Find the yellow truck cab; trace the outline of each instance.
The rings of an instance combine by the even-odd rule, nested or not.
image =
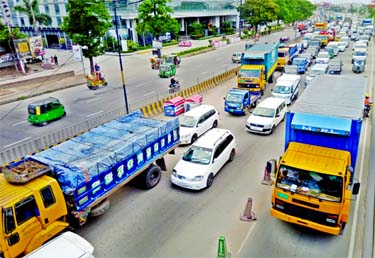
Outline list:
[[[16,257],[27,254],[44,243],[53,236],[58,234],[69,226],[66,221],[67,209],[64,197],[59,185],[56,180],[48,176],[44,175],[33,180],[27,183],[18,185],[9,183],[5,178],[3,174],[0,174],[0,204],[2,212],[0,227],[2,235],[0,242],[0,256],[5,258]]]
[[[289,52],[289,48],[279,48],[278,51],[278,56],[277,65],[276,69],[279,70],[284,70],[285,66],[289,64],[290,60]]]

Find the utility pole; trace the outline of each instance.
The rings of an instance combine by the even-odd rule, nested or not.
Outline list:
[[[125,81],[125,77],[124,74],[122,61],[121,56],[121,51],[120,38],[118,29],[118,25],[117,8],[116,3],[119,1],[117,0],[113,0],[112,2],[114,7],[114,11],[115,27],[117,41],[118,53],[120,66],[122,83],[123,89],[124,98],[125,102],[126,114],[129,114],[129,110],[127,96]]]
[[[239,36],[241,39],[241,14],[239,11]],[[238,6],[242,6],[242,0],[240,0],[240,5]]]

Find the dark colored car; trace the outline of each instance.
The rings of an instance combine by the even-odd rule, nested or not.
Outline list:
[[[279,41],[280,43],[284,43],[289,41],[291,39],[289,37],[283,36],[282,36]]]

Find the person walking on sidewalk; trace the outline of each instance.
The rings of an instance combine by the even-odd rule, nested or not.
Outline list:
[[[58,65],[58,58],[56,54],[55,54],[53,58],[54,58],[54,61],[55,65]]]

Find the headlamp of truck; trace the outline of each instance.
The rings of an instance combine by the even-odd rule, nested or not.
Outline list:
[[[328,215],[326,219],[326,222],[333,224],[337,224],[338,216],[336,215]]]
[[[284,210],[285,206],[284,208],[284,202],[277,199],[276,198],[275,204],[276,208],[282,210]]]

